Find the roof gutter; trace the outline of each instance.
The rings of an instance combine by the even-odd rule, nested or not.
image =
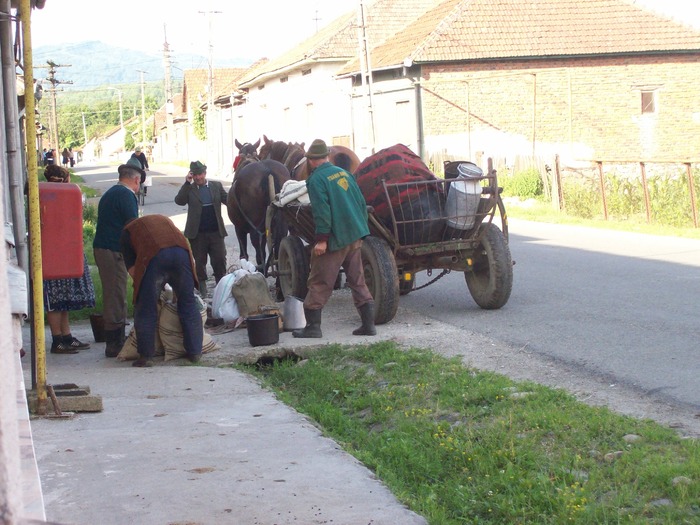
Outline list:
[[[304,59],[282,67],[269,71],[267,71],[251,79],[251,80],[242,82],[238,84],[239,89],[248,89],[258,82],[264,82],[279,75],[292,72],[305,66],[309,66],[320,63],[327,63],[344,61],[346,62],[352,58],[350,57],[344,59],[334,58],[311,58],[305,57]]]

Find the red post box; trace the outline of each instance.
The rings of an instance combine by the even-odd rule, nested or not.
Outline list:
[[[61,183],[39,182],[39,191],[40,217],[42,254],[42,271],[44,279],[73,278],[83,276],[83,237],[82,194],[78,185],[71,183]]]

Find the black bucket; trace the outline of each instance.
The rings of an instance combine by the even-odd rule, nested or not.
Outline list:
[[[246,322],[249,342],[253,346],[262,346],[275,344],[279,342],[279,316],[276,314],[261,314],[247,317]]]

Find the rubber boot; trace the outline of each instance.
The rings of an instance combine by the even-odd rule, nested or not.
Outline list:
[[[105,356],[109,358],[117,357],[121,350],[123,345],[120,334],[123,334],[123,327],[115,329],[111,330],[105,330],[105,340],[106,344],[105,351]]]
[[[305,328],[298,330],[294,330],[292,333],[295,338],[322,338],[321,323],[322,309],[312,310],[305,308],[304,309],[306,324]]]
[[[372,336],[376,335],[376,330],[374,322],[375,311],[374,306],[374,302],[368,302],[358,308],[362,323],[361,327],[358,328],[353,331],[353,335],[361,335]]]

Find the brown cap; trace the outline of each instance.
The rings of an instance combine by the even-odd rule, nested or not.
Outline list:
[[[305,155],[308,159],[317,159],[327,157],[329,153],[326,143],[320,139],[315,139],[312,143]]]

